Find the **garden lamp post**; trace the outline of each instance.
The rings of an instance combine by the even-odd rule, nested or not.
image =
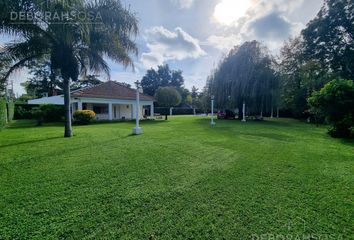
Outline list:
[[[211,124],[210,122],[211,126],[213,126],[215,125],[214,118],[214,97],[212,94],[211,99]]]
[[[140,87],[140,83],[138,80],[136,83],[135,81],[136,87],[136,126],[133,130],[133,135],[139,135],[143,133],[143,132],[139,125],[139,121],[140,113],[139,115],[140,107],[140,93],[139,91]]]

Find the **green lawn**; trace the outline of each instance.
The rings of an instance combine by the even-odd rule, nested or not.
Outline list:
[[[292,120],[276,120],[261,122],[218,121],[215,128],[211,128],[207,118],[189,117],[175,117],[168,121],[146,122],[142,124],[144,135],[130,136],[134,123],[116,123],[74,127],[75,138],[63,139],[63,127],[58,125],[34,127],[31,122],[19,121],[13,123],[11,127],[0,132],[0,239],[96,239],[100,238],[131,239],[260,239],[265,236],[304,236],[337,237],[327,239],[353,239],[354,209],[354,142],[330,138],[323,127],[319,128]]]

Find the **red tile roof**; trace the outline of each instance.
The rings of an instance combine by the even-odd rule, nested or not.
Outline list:
[[[136,99],[136,90],[123,85],[117,82],[113,81],[109,81],[92,87],[80,89],[73,92],[72,95],[74,97],[83,97],[104,98],[110,98],[119,99],[132,100]],[[140,99],[144,101],[154,101],[154,98],[148,95],[142,94],[140,94]]]

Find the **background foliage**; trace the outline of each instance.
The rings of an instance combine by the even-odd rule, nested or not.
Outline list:
[[[333,80],[325,85],[321,90],[312,94],[312,97],[309,98],[309,102],[311,106],[311,110],[314,114],[325,117],[331,125],[329,133],[334,137],[354,137],[354,80]]]
[[[4,127],[6,123],[7,116],[5,115],[7,115],[6,106],[6,101],[5,99],[0,97],[0,128]]]

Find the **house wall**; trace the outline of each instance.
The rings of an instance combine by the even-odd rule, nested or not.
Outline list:
[[[93,104],[112,104],[112,116],[114,120],[114,110],[113,106],[118,105],[119,105],[119,114],[117,113],[117,118],[118,116],[120,117],[115,119],[122,119],[123,115],[127,120],[130,119],[135,119],[136,113],[135,115],[136,109],[136,101],[134,100],[121,100],[117,99],[89,98],[80,98],[76,100],[87,104],[87,109],[92,110],[93,108]],[[139,115],[140,119],[142,119],[144,115],[143,106],[148,105],[153,105],[153,101],[140,101],[140,108]],[[101,116],[105,119],[109,119],[109,115],[107,116]],[[129,108],[126,108],[128,104]]]
[[[112,106],[112,119],[120,119],[124,116],[126,120],[135,119],[136,113],[135,115],[136,109],[136,101],[134,100],[112,99],[98,98],[76,98],[71,99],[72,105],[72,114],[77,110],[82,109],[82,104],[86,103],[86,110],[93,110],[93,104],[107,104],[108,106]],[[32,100],[28,101],[29,104],[51,104],[62,105],[64,104],[63,100],[63,96],[55,96],[51,97]],[[139,118],[143,119],[144,113],[143,106],[153,106],[153,101],[140,101]],[[109,114],[97,114],[97,120],[109,120],[110,117]],[[116,118],[114,118],[114,112],[115,108],[113,106],[117,106],[117,113]]]
[[[124,117],[126,119],[131,119],[132,117],[132,105],[130,104],[126,104],[122,105],[117,105],[116,104],[117,108],[119,114],[117,114],[117,119],[122,119]]]
[[[124,119],[128,120],[135,119],[136,114],[135,116],[136,109],[135,111],[136,105],[134,104],[113,104],[112,107],[112,114],[113,120],[120,120],[124,118]],[[109,120],[109,114],[96,114],[97,121],[98,120]],[[144,111],[143,106],[142,104],[140,107],[139,115],[140,119],[142,119],[144,115]],[[86,103],[86,106],[87,110],[93,110],[93,107],[95,103]]]

